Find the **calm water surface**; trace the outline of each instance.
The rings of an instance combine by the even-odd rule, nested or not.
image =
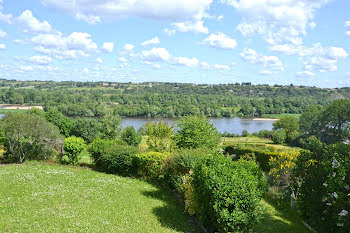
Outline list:
[[[241,134],[244,129],[251,133],[257,132],[261,130],[272,130],[273,127],[272,124],[276,120],[265,120],[267,119],[261,120],[245,119],[234,117],[236,118],[209,118],[210,123],[211,123],[217,128],[220,133],[226,131],[230,133]],[[162,120],[170,124],[172,123],[176,123],[176,119],[162,118],[122,118],[122,126],[133,126],[137,130],[143,125],[149,122],[157,122]]]

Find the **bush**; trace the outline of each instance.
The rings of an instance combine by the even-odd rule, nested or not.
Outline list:
[[[286,136],[286,131],[283,129],[279,129],[281,130],[274,131],[274,133],[272,135],[272,139],[275,144],[283,144],[286,140],[287,134]]]
[[[47,121],[39,115],[35,114],[7,114],[1,121],[1,127],[5,135],[3,136],[6,160],[21,163],[27,159],[38,160],[50,158],[55,152],[58,152],[63,140],[57,127]]]
[[[159,122],[147,123],[146,126],[146,133],[148,137],[147,140],[147,144],[150,150],[161,152],[171,151],[174,147],[173,136],[174,138],[174,126],[173,124],[169,126],[168,126],[166,122]]]
[[[257,135],[258,137],[263,138],[272,139],[272,137],[273,131],[265,130],[260,130]]]
[[[119,145],[114,145],[107,148],[100,158],[97,167],[102,170],[106,172],[118,174],[126,176],[135,174],[137,170],[136,161],[136,155],[139,151],[138,148],[133,147],[129,146]]]
[[[64,155],[67,156],[68,160],[68,163],[77,166],[81,158],[81,152],[85,149],[86,145],[84,139],[79,137],[71,136],[73,137],[66,138],[64,142]]]
[[[243,137],[247,137],[251,135],[247,130],[243,130],[241,136]]]
[[[263,195],[266,191],[266,184],[261,171],[255,163],[242,160],[234,162],[223,156],[208,156],[204,161],[196,166],[194,170],[192,183],[194,191],[195,211],[201,220],[208,225],[214,227],[214,230],[221,232],[249,232],[262,215],[259,203]]]
[[[165,159],[170,155],[166,153],[154,152],[143,152],[145,153],[140,153],[136,155],[136,161],[138,172],[139,175],[153,180],[160,180],[164,179],[163,169],[163,163]]]
[[[88,149],[88,150],[91,154],[91,156],[93,159],[96,165],[99,163],[100,159],[105,152],[108,148],[118,144],[118,141],[109,139],[103,139],[99,137],[89,144]]]
[[[229,154],[233,160],[237,160],[242,157],[248,154],[254,154],[256,161],[259,165],[263,171],[268,172],[270,171],[269,161],[271,157],[276,157],[278,156],[278,152],[273,152],[265,151],[257,149],[249,148],[242,148],[238,146],[228,146],[224,148],[224,152],[225,154]]]
[[[180,118],[180,119],[177,125],[178,129],[176,136],[177,144],[180,148],[208,148],[210,149],[215,148],[218,146],[221,137],[216,128],[211,124],[208,121],[204,116],[188,116]]]
[[[302,151],[299,157],[293,172],[293,187],[298,190],[298,194],[296,202],[298,211],[302,218],[312,226],[317,232],[326,233],[342,233],[349,232],[350,226],[350,162],[349,158],[350,152],[350,145],[340,144],[327,146],[323,144],[321,149],[319,144],[315,144],[316,148],[313,149],[313,152],[307,151]]]
[[[133,126],[128,126],[122,131],[121,138],[124,141],[129,145],[131,146],[138,147],[141,142],[142,138],[142,137],[140,133],[136,132]]]

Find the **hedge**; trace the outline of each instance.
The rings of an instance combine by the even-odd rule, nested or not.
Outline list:
[[[224,153],[230,155],[234,155],[238,156],[232,159],[237,160],[241,157],[245,155],[254,153],[256,160],[259,164],[262,170],[266,172],[269,172],[270,168],[269,163],[270,157],[276,157],[278,154],[278,152],[274,152],[264,151],[256,149],[250,148],[244,148],[232,145],[224,147]]]

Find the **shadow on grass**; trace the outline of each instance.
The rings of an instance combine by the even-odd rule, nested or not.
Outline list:
[[[155,215],[162,226],[169,228],[175,231],[182,232],[201,232],[194,224],[190,218],[185,215],[183,205],[175,198],[175,194],[170,191],[163,188],[160,191],[159,186],[156,191],[145,191],[141,193],[150,198],[161,200],[164,204],[163,206],[157,207],[152,210],[153,214]]]
[[[274,233],[278,232],[289,233],[309,233],[310,231],[302,224],[294,210],[287,206],[283,206],[278,207],[275,201],[268,197],[264,199],[263,206],[267,209],[260,223],[255,227],[254,232],[259,233]]]

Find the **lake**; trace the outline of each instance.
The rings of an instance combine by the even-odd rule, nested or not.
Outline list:
[[[235,118],[208,118],[211,124],[213,124],[218,130],[222,134],[225,130],[229,133],[241,134],[244,129],[251,133],[257,132],[261,130],[272,130],[273,126],[271,125],[277,120],[267,119],[246,119],[234,117]],[[170,124],[172,123],[176,123],[176,119],[162,118],[122,118],[122,126],[133,126],[137,130],[143,125],[149,122],[156,122],[162,120]]]
[[[251,133],[257,132],[261,130],[272,130],[273,126],[271,125],[277,120],[267,119],[246,119],[240,118],[234,117],[236,118],[208,118],[210,122],[217,128],[220,133],[226,131],[229,133],[241,134],[244,129]],[[137,130],[142,126],[148,122],[154,122],[163,121],[169,124],[176,123],[176,119],[162,118],[132,118],[122,118],[121,122],[124,127],[129,126],[133,126]],[[0,114],[0,118],[4,115]]]

